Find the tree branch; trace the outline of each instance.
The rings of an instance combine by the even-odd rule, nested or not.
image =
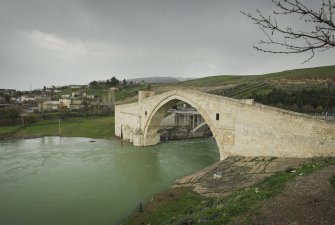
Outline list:
[[[240,12],[252,20],[263,32],[269,41],[260,40],[257,46],[253,46],[256,50],[268,53],[291,54],[297,54],[306,52],[310,52],[311,56],[306,60],[304,62],[311,60],[315,55],[315,51],[323,52],[333,48],[335,48],[335,25],[333,17],[335,9],[335,4],[333,0],[322,0],[322,2],[319,10],[317,11],[310,9],[299,0],[271,0],[277,9],[277,10],[273,12],[273,15],[265,16],[258,10],[256,10],[257,15],[255,16],[249,13]],[[313,29],[310,31],[298,31],[291,27],[284,27],[278,24],[276,16],[286,16],[288,15],[297,16],[298,20],[312,25]],[[273,49],[272,47],[280,47],[282,50]],[[281,38],[277,36],[282,36]]]

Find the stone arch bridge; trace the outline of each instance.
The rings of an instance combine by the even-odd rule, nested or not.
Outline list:
[[[211,130],[216,141],[220,154],[220,159],[223,159],[230,155],[255,156],[296,157],[331,156],[335,156],[335,122],[322,120],[306,115],[255,103],[250,99],[239,100],[205,93],[191,90],[173,90],[155,96],[153,92],[139,91],[139,101],[131,104],[115,105],[115,135],[134,144],[136,146],[145,146],[158,144],[160,140],[160,136],[157,132],[160,126],[161,119],[165,116],[166,112],[173,105],[180,101],[186,102],[195,108],[202,116]]]

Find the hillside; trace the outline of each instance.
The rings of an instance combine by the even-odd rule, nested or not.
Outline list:
[[[237,76],[239,75],[226,75],[207,77],[181,82],[178,85],[183,88],[197,89],[203,91],[213,94],[235,98],[251,98],[260,103],[299,112],[310,113],[335,112],[335,66],[320,67],[291,70],[261,75]]]
[[[179,82],[179,79],[172,77],[145,77],[141,78],[138,78],[130,79],[129,82],[130,80],[136,83],[141,83],[142,81],[146,83],[175,83]]]
[[[151,90],[158,94],[174,89],[193,89],[217,95],[240,99],[245,98],[251,98],[260,103],[290,110],[303,113],[335,113],[335,65],[331,66],[291,70],[260,75],[248,75],[244,76],[238,75],[227,75],[213,76],[201,78],[174,83],[161,83],[151,84]],[[124,98],[117,98],[118,103],[133,102],[137,100],[137,96],[134,90],[130,91],[128,96],[128,89],[122,90]]]
[[[141,83],[142,79],[147,84],[143,84],[135,86],[123,87],[116,91],[116,101],[120,103],[136,101],[137,95],[137,91],[142,90],[146,90],[149,83],[151,83],[151,90],[155,91],[157,94],[168,91],[172,89],[193,89],[214,94],[226,96],[234,98],[254,98],[253,94],[261,95],[269,93],[275,88],[291,91],[291,90],[314,89],[326,88],[326,83],[330,85],[330,89],[335,89],[335,65],[331,66],[311,68],[291,70],[267,74],[261,75],[223,75],[206,77],[178,82],[180,81],[176,78],[172,77],[149,77],[145,78],[131,79],[134,82]],[[65,94],[70,94],[75,91],[80,92],[85,92],[88,94],[92,94],[101,98],[108,93],[107,92],[106,88],[96,88],[82,87],[78,89],[73,89],[69,87],[63,87],[57,95],[58,98]]]
[[[260,75],[226,75],[212,76],[190,80],[185,81],[180,84],[186,86],[217,86],[225,84],[236,83],[243,83],[253,81],[259,81],[257,82],[268,81],[286,79],[290,79],[294,80],[301,79],[305,80],[306,79],[328,79],[335,83],[335,65],[330,66],[310,68],[283,71],[279,72]]]

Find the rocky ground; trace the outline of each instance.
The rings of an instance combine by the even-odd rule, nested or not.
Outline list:
[[[192,138],[191,133],[191,128],[186,126],[161,126],[159,130],[160,136],[162,141],[169,140],[178,140]]]
[[[335,225],[335,188],[330,185],[329,178],[335,175],[335,165],[331,165],[321,170],[307,176],[299,176],[294,182],[290,182],[284,190],[282,194],[273,199],[269,199],[263,206],[259,215],[254,220],[254,224],[261,225]]]
[[[284,171],[288,170],[292,171],[303,164],[308,163],[312,159],[292,158],[259,157],[242,157],[237,156],[233,157],[229,157],[225,160],[216,163],[192,175],[183,178],[176,181],[176,185],[173,187],[193,187],[193,191],[204,196],[209,197],[225,196],[235,190],[250,186],[276,172]]]
[[[186,139],[195,138],[202,137],[200,136],[195,137],[193,136],[192,135],[192,130],[190,126],[161,126],[158,132],[160,135],[161,141],[172,140],[179,140]],[[208,131],[207,131],[202,135],[203,136],[208,137],[212,136],[212,132],[208,129]]]

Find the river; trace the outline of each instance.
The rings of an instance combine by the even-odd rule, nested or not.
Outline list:
[[[138,206],[140,202],[144,203],[150,200],[152,194],[167,190],[179,178],[197,171],[219,160],[219,154],[215,141],[211,139],[197,139],[177,141],[171,141],[154,146],[146,147],[134,147],[117,139],[109,140],[97,139],[93,142],[86,138],[45,137],[41,138],[0,142],[0,224],[7,225],[108,225],[119,224]]]

